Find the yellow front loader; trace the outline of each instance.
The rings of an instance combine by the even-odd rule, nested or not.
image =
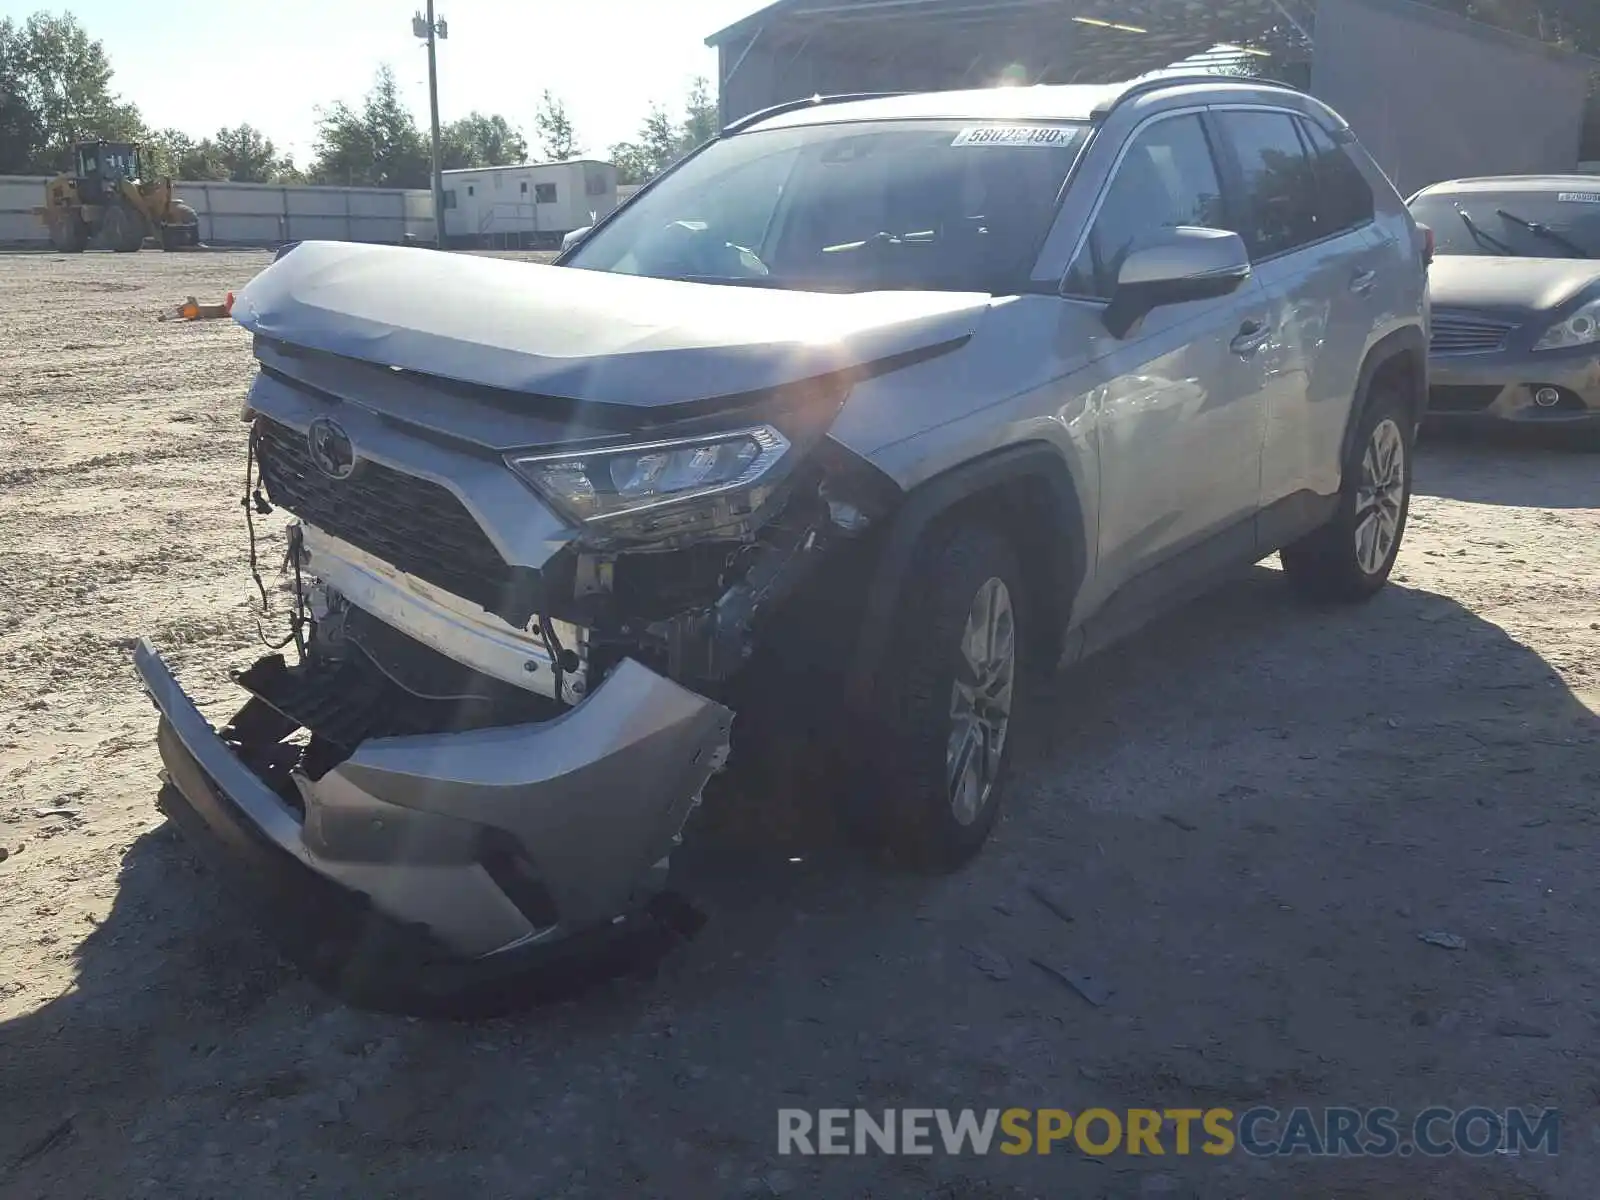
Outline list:
[[[60,175],[46,183],[46,204],[35,210],[49,229],[52,245],[61,252],[78,253],[91,246],[122,252],[140,251],[146,238],[152,238],[165,250],[199,246],[198,217],[192,208],[175,197],[170,179],[147,181],[141,149],[137,144],[97,141],[74,147],[76,173]]]

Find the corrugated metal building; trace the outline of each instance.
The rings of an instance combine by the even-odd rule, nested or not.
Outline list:
[[[564,162],[443,171],[446,238],[451,244],[496,247],[558,243],[565,233],[591,224],[614,209],[618,201],[617,172],[613,164],[595,160],[575,160]]]
[[[1593,60],[1402,0],[779,0],[706,39],[718,52],[723,120],[814,94],[945,89],[1011,83],[1093,83],[1131,79],[1227,44],[1245,47],[1218,70],[1253,64],[1326,100],[1345,115],[1403,192],[1462,174],[1573,171],[1578,160]]]

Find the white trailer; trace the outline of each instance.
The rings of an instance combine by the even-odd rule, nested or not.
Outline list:
[[[443,171],[445,231],[449,244],[491,247],[558,245],[565,233],[591,224],[617,206],[617,172],[612,164],[596,160],[575,160],[563,162]]]

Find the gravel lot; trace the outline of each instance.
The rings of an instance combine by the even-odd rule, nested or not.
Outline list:
[[[440,1025],[350,1012],[302,981],[227,904],[156,814],[155,718],[126,661],[130,637],[151,635],[217,717],[233,706],[225,672],[257,655],[241,508],[248,337],[231,323],[157,324],[156,314],[190,294],[214,302],[268,263],[265,253],[185,255],[0,256],[0,850],[0,1194],[10,1197],[224,1196],[763,1197],[1574,1197],[1597,1195],[1596,1115],[1600,1108],[1600,891],[1593,868],[1600,800],[1600,458],[1547,448],[1428,442],[1396,583],[1360,611],[1317,611],[1290,600],[1271,562],[1139,640],[1057,680],[1022,744],[1010,811],[989,851],[967,872],[937,882],[887,874],[835,843],[798,834],[702,841],[678,872],[710,923],[647,978],[620,980],[510,1021]],[[775,1154],[779,1106],[1249,1107],[1255,1104],[1559,1106],[1565,1115],[1558,1158],[1092,1158],[1063,1147],[1050,1157],[797,1159]],[[1031,960],[1092,976],[1110,995],[1095,1008]],[[1421,941],[1432,930],[1465,939],[1457,951]]]

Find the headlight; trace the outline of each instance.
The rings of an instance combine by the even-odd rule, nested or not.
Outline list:
[[[579,451],[507,455],[507,463],[522,479],[595,538],[605,540],[658,541],[735,525],[761,507],[787,472],[790,441],[769,424],[725,433]]]
[[[1600,342],[1600,300],[1585,305],[1569,316],[1549,329],[1535,346],[1536,351],[1575,347]]]

